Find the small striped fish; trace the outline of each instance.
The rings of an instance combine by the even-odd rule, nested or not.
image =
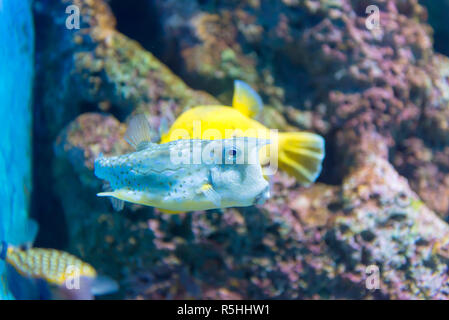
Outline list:
[[[13,267],[19,273],[24,277],[45,279],[48,283],[60,286],[64,284],[68,278],[72,278],[76,276],[92,278],[97,278],[97,271],[89,264],[84,262],[78,258],[66,252],[60,251],[54,249],[32,248],[24,250],[3,243],[0,252],[0,257]]]

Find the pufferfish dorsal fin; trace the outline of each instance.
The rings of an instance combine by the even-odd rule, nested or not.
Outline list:
[[[132,117],[130,121],[126,132],[124,137],[126,141],[138,151],[142,150],[146,148],[152,144],[151,139],[151,132],[149,124],[146,118],[143,114],[139,114]]]
[[[257,92],[246,83],[240,80],[234,80],[234,92],[232,106],[244,115],[253,118],[257,116],[263,109],[263,103],[261,98]]]

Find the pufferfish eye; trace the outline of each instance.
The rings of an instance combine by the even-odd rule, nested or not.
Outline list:
[[[233,146],[226,149],[225,150],[225,163],[235,163],[237,158],[238,159],[241,155],[241,149],[240,151],[237,147]]]
[[[228,155],[234,157],[236,157],[237,153],[237,150],[233,148],[229,150],[228,151]]]

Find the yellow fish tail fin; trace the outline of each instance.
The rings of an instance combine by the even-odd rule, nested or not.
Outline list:
[[[252,118],[256,116],[260,113],[263,107],[263,103],[261,98],[255,90],[251,88],[248,84],[237,79],[234,83],[234,92],[232,106],[244,115]]]
[[[284,171],[293,176],[302,184],[307,186],[314,182],[318,177],[322,169],[322,164],[325,154],[325,143],[324,138],[317,134],[306,132],[288,132],[279,134],[279,153],[278,157],[279,161],[279,167]]]

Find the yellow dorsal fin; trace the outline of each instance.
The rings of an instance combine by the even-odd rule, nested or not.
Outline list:
[[[234,90],[233,101],[232,106],[244,115],[253,118],[257,116],[261,112],[263,107],[263,103],[261,98],[255,90],[251,88],[248,84],[237,79],[234,83]]]

